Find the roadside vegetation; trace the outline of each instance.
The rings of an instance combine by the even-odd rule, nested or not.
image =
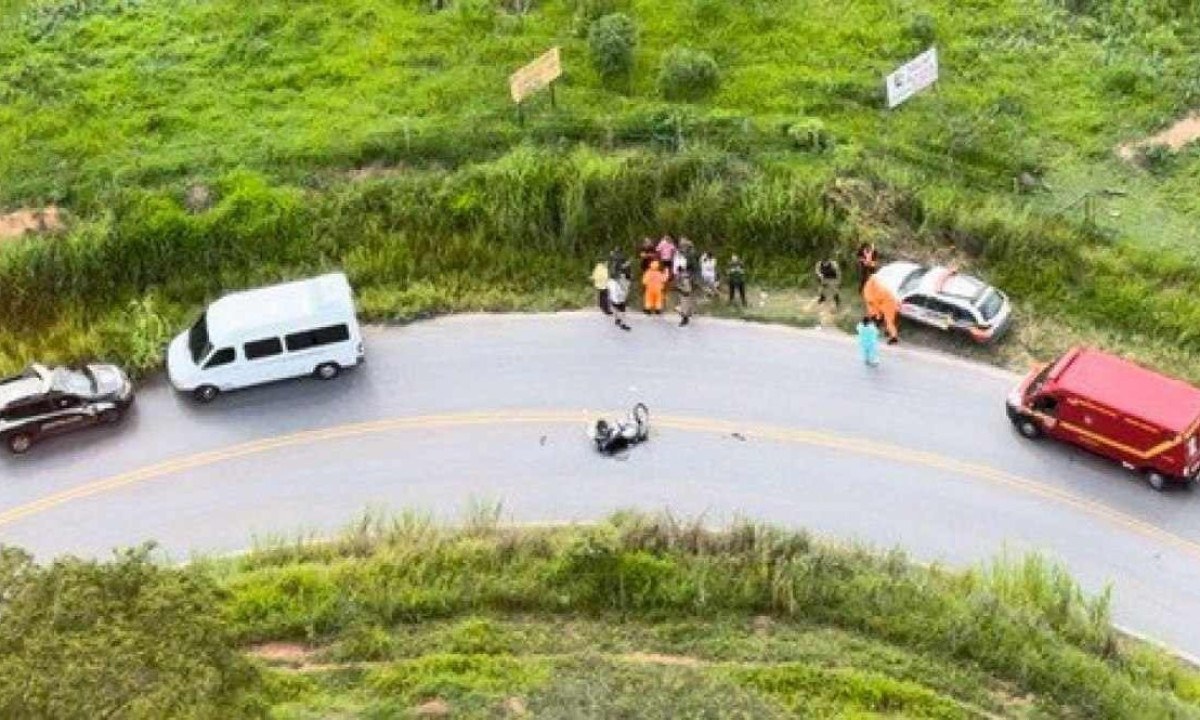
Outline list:
[[[183,567],[156,564],[149,546],[101,563],[64,558],[40,567],[13,547],[0,554],[0,709],[5,717],[237,718],[402,717],[642,717],[1177,718],[1200,717],[1200,675],[1160,651],[1122,637],[1110,625],[1107,596],[1086,597],[1061,568],[1032,556],[963,572],[915,565],[900,554],[829,545],[806,535],[742,521],[720,531],[664,516],[620,514],[594,526],[512,528],[498,523],[499,509],[483,508],[460,527],[448,529],[420,516],[365,516],[331,541],[272,542],[236,559],[198,561]]]
[[[1200,101],[1194,70],[1200,35],[1191,3],[1110,0],[994,0],[983,5],[936,0],[918,7],[886,0],[852,3],[703,0],[324,0],[308,3],[159,0],[8,0],[0,12],[0,208],[63,206],[71,219],[65,236],[0,241],[0,368],[11,370],[32,359],[75,360],[100,356],[146,371],[160,363],[162,343],[218,292],[336,267],[348,269],[367,319],[392,322],[469,309],[557,309],[587,303],[586,270],[598,254],[664,232],[689,236],[702,248],[747,256],[752,288],[803,290],[817,256],[835,252],[847,266],[859,240],[876,240],[887,256],[948,260],[982,273],[1019,301],[1021,323],[995,357],[1017,362],[1054,352],[1078,338],[1098,342],[1200,380],[1200,313],[1189,292],[1200,258],[1194,250],[1196,152],[1139,151],[1137,167],[1115,157],[1114,147],[1161,129]],[[895,112],[882,111],[882,74],[933,43],[939,48],[944,77],[937,87]],[[551,45],[561,45],[566,68],[552,108],[545,92],[531,100],[519,119],[507,96],[507,74]],[[1082,201],[1083,195],[1115,186],[1130,194]]]

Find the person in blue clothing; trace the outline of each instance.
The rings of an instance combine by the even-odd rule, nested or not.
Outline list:
[[[877,324],[874,319],[868,316],[864,316],[856,328],[859,344],[866,364],[873,367],[879,365],[879,340],[880,332]]]

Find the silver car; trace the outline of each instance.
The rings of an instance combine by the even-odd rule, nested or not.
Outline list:
[[[900,304],[900,314],[904,317],[942,330],[963,332],[978,343],[989,343],[1005,333],[1011,319],[1011,305],[1006,295],[997,289],[972,276],[962,274],[942,266],[929,267],[910,262],[896,262],[883,266],[877,273],[878,281],[895,296]]]

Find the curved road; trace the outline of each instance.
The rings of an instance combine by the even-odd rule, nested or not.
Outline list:
[[[196,406],[158,381],[142,389],[135,411],[125,424],[46,442],[24,458],[0,458],[0,542],[24,545],[43,558],[64,552],[103,556],[112,548],[155,538],[175,557],[243,549],[251,538],[337,530],[367,507],[428,509],[438,516],[457,517],[471,501],[502,501],[507,515],[517,521],[589,520],[626,506],[706,515],[718,521],[741,515],[883,546],[900,545],[918,558],[961,564],[1033,549],[1063,560],[1090,590],[1113,583],[1118,622],[1190,653],[1200,651],[1200,512],[1200,493],[1186,490],[1156,494],[1135,476],[1063,445],[1025,442],[1010,429],[1001,403],[1016,377],[927,352],[888,348],[882,368],[864,368],[850,339],[836,332],[803,331],[702,318],[690,328],[635,316],[633,333],[621,333],[592,313],[545,316],[461,316],[400,328],[367,330],[367,364],[328,384],[306,379],[224,396],[210,406]],[[614,460],[595,456],[583,435],[586,417],[622,410],[640,399],[653,410],[654,441]]]

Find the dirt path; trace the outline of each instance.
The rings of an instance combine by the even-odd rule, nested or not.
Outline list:
[[[40,210],[24,209],[4,215],[0,215],[0,240],[19,237],[28,232],[42,232],[59,230],[64,227],[59,209],[53,205]]]
[[[1152,136],[1137,142],[1121,144],[1117,149],[1117,154],[1122,158],[1128,161],[1135,160],[1137,149],[1161,145],[1165,145],[1175,153],[1190,143],[1200,138],[1200,112],[1196,112],[1180,120],[1164,130]]]

